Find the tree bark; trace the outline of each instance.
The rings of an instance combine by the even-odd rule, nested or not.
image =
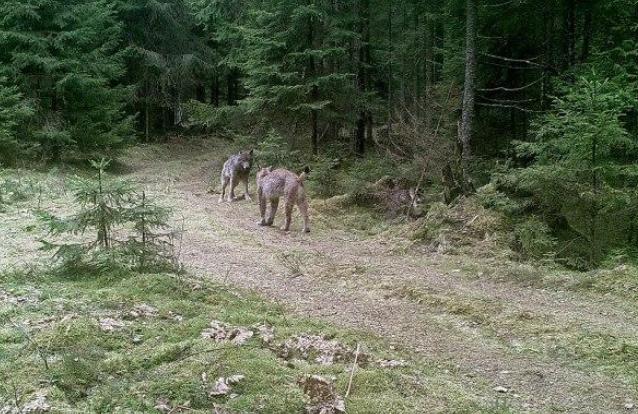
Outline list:
[[[145,99],[145,113],[144,117],[145,121],[145,140],[147,143],[150,139],[150,105],[148,95]]]
[[[419,0],[413,2],[414,36],[415,52],[414,71],[415,79],[414,104],[416,113],[420,118],[421,112],[422,84],[422,72],[419,63],[418,51],[420,50],[420,15]]]
[[[388,2],[388,13],[387,18],[388,28],[387,26],[388,34],[389,53],[388,72],[388,97],[387,101],[388,121],[388,130],[391,130],[392,126],[393,108],[394,102],[394,93],[393,82],[394,78],[393,65],[394,54],[393,39],[393,2]]]
[[[363,113],[360,113],[356,123],[355,144],[355,150],[356,154],[360,156],[364,155],[365,151],[365,133],[366,121]]]
[[[370,16],[369,5],[369,0],[360,0],[359,5],[359,30],[361,37],[361,43],[359,47],[358,72],[358,84],[359,90],[362,95],[366,93],[368,89],[368,72],[367,65],[370,57],[369,48],[370,35],[369,20]],[[366,143],[366,129],[371,135],[371,116],[366,108],[361,108],[356,124],[355,147],[355,151],[357,155],[361,156],[365,153]]]
[[[201,82],[197,82],[196,88],[195,90],[196,100],[203,103],[206,102],[206,92],[204,84]]]
[[[462,152],[462,164],[465,175],[469,166],[469,162],[471,158],[471,150],[472,134],[475,104],[475,87],[477,60],[476,44],[477,32],[476,30],[477,8],[476,0],[466,0],[466,39],[465,62],[464,92],[463,94],[462,113],[459,137],[461,142]]]
[[[213,76],[213,79],[211,87],[211,104],[215,106],[215,107],[219,107],[220,89],[218,73]]]
[[[425,90],[423,103],[426,128],[430,129],[432,115],[430,109],[430,101],[434,77],[433,66],[434,55],[433,57],[434,39],[435,33],[432,19],[428,14],[428,9],[426,9],[425,24],[425,37],[424,54],[425,52],[424,60]]]
[[[235,104],[236,96],[234,70],[232,69],[228,72],[227,77],[227,104],[229,105],[233,105]]]
[[[593,33],[593,16],[592,5],[588,4],[586,8],[583,29],[583,39],[581,53],[580,58],[580,62],[583,63],[588,59],[590,51],[590,46]]]
[[[312,134],[311,139],[312,151],[313,155],[317,155],[318,153],[318,115],[317,110],[312,110],[311,115],[311,122]]]
[[[311,143],[313,156],[318,154],[318,109],[311,109]],[[314,49],[315,38],[314,31],[314,22],[311,16],[308,23],[308,48]],[[312,82],[317,75],[317,66],[313,55],[310,53],[308,60],[309,70],[309,75]],[[316,104],[319,98],[319,90],[316,84],[313,84],[311,91],[311,96],[310,96],[312,104]]]
[[[572,67],[575,62],[575,45],[576,15],[575,17],[576,11],[575,0],[566,0],[566,8],[565,12],[566,24],[565,38],[566,42],[566,47],[567,67]]]

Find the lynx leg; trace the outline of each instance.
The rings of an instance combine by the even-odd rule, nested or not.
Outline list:
[[[271,206],[270,213],[268,218],[267,223],[269,226],[273,225],[275,216],[278,208],[279,200],[280,199],[276,198],[271,200]]]
[[[259,206],[260,210],[261,220],[259,223],[260,226],[264,226],[268,225],[266,219],[266,211],[267,201],[265,197],[263,195],[260,188],[258,192]]]
[[[225,197],[226,189],[229,183],[229,178],[227,177],[222,173],[221,180],[222,187],[222,191],[219,199],[219,203],[223,202]]]
[[[308,209],[308,205],[307,201],[305,197],[300,199],[298,203],[298,207],[300,211],[300,213],[303,219],[303,232],[307,233],[310,232],[309,221]]]
[[[285,205],[285,222],[283,227],[282,228],[283,231],[289,231],[290,228],[292,211],[294,206],[294,203],[287,201]]]

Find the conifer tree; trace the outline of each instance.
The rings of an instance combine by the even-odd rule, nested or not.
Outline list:
[[[25,139],[38,146],[42,154],[59,158],[73,151],[89,154],[107,152],[123,144],[133,136],[131,117],[124,112],[128,91],[120,82],[124,74],[122,35],[122,26],[116,19],[113,6],[105,0],[74,0],[69,2],[58,0],[7,0],[0,4],[0,53],[0,76],[4,76],[28,99],[34,102],[35,116],[35,126]]]
[[[239,66],[246,75],[244,81],[249,96],[242,102],[249,113],[254,113],[282,115],[285,121],[299,122],[307,126],[313,153],[318,153],[320,125],[331,121],[352,123],[354,110],[358,102],[354,71],[348,59],[349,49],[345,46],[355,38],[355,33],[348,28],[347,21],[335,15],[335,11],[318,1],[306,2],[279,0],[266,4],[263,8],[253,10],[246,25],[242,27],[243,54],[236,57]]]
[[[578,77],[574,84],[564,85],[564,96],[555,99],[554,110],[537,121],[538,141],[531,143],[522,143],[517,147],[521,153],[536,160],[533,165],[520,171],[518,177],[521,188],[535,196],[544,208],[564,218],[570,228],[587,248],[587,262],[591,265],[597,264],[602,258],[606,250],[617,243],[627,229],[628,214],[635,202],[632,184],[638,180],[638,172],[629,160],[638,155],[638,143],[629,136],[622,119],[627,110],[636,106],[635,90],[627,89],[625,84],[613,79],[603,77],[592,71]]]
[[[14,86],[7,86],[4,80],[0,78],[0,164],[5,163],[14,163],[16,157],[26,150],[25,144],[21,139],[22,132],[20,130],[26,121],[32,114],[32,108],[23,100],[22,95],[18,92],[18,88]]]

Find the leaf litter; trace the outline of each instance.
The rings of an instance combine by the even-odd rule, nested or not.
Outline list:
[[[251,327],[235,326],[216,320],[210,322],[209,327],[202,331],[201,336],[206,339],[211,339],[217,342],[230,342],[235,345],[240,346],[244,344],[255,335],[259,336],[264,343],[268,344],[274,340],[274,328],[264,324],[258,325]]]

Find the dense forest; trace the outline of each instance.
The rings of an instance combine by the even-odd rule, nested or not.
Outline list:
[[[638,407],[638,0],[0,0],[0,414],[44,413],[391,414],[634,413]]]
[[[383,0],[71,0],[4,0],[0,6],[0,155],[3,165],[24,165],[33,162],[116,157],[119,150],[136,142],[158,141],[177,133],[214,134],[261,148],[264,157],[295,164],[311,163],[318,183],[316,192],[327,196],[350,189],[336,187],[330,177],[336,169],[348,169],[375,180],[387,174],[422,191],[437,192],[447,204],[462,203],[470,197],[507,218],[513,245],[522,256],[554,259],[579,269],[599,264],[610,257],[633,256],[638,226],[638,169],[638,3],[634,0],[490,0],[417,0],[398,2]]]

